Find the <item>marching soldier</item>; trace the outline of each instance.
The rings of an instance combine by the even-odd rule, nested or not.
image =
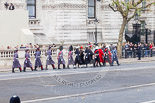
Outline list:
[[[95,58],[94,67],[98,66],[99,63],[100,66],[101,67],[99,55],[99,47],[97,45],[94,52],[95,56]]]
[[[54,64],[56,63],[53,61],[51,54],[52,56],[51,47],[49,47],[47,53],[46,52],[47,57],[46,64],[46,70],[48,70],[48,65],[52,65],[53,69],[56,69]]]
[[[63,69],[65,69],[65,61],[63,57],[63,53],[62,49],[63,51],[63,46],[61,46],[59,47],[60,51],[57,58],[58,60],[58,69],[60,69],[60,64],[63,64]]]
[[[26,52],[25,55],[24,68],[24,70],[22,71],[26,72],[26,67],[27,67],[31,68],[32,72],[33,70],[32,64],[30,60],[29,50],[28,49],[24,52]]]
[[[69,70],[69,65],[73,65],[74,69],[75,67],[75,66],[73,58],[73,51],[72,53],[73,49],[73,48],[72,44],[69,48],[68,59],[68,63],[67,67]]]
[[[14,69],[17,68],[19,68],[20,72],[22,72],[22,69],[18,59],[18,50],[15,50],[13,63],[12,69],[12,73],[15,73]]]
[[[39,49],[38,47],[35,53],[35,69],[33,70],[37,71],[37,67],[41,67],[41,70],[44,70],[43,67],[40,57],[41,55],[40,47]]]
[[[114,65],[114,61],[116,61],[118,66],[120,65],[118,60],[117,53],[117,48],[115,46],[112,51],[112,67]]]

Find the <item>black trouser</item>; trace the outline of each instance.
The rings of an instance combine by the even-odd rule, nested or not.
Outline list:
[[[60,64],[58,64],[58,69],[62,69],[60,67]],[[65,69],[65,64],[63,64],[63,69]]]
[[[138,53],[138,60],[141,60],[141,53]]]
[[[96,56],[96,58],[95,58],[94,67],[96,67],[96,65],[98,66],[98,64],[101,66],[100,59],[99,56]],[[96,64],[97,63],[97,64]]]
[[[26,72],[26,67],[24,67],[23,71]],[[34,70],[32,69],[34,68],[30,67],[32,71]]]
[[[105,66],[106,65],[106,61],[108,61],[109,65],[111,65],[111,62],[108,56],[103,58],[105,59],[104,60],[103,65]]]

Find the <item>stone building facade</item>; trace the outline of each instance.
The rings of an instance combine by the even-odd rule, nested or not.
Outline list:
[[[29,26],[32,32],[34,33],[35,37],[35,42],[41,44],[61,43],[63,42],[68,44],[75,43],[82,43],[95,42],[95,34],[97,30],[97,41],[101,43],[117,43],[118,37],[119,32],[122,21],[121,15],[117,12],[113,12],[109,7],[109,3],[111,3],[111,0],[2,0],[0,2],[0,9],[5,9],[3,4],[7,1],[8,3],[12,3],[14,4],[16,9],[22,9],[29,10]],[[148,13],[148,11],[143,14],[141,18],[145,20],[147,28],[150,28],[152,31],[155,30],[155,8],[154,5]],[[133,19],[128,25],[128,29],[131,30],[132,28],[132,23],[134,23]],[[154,36],[152,34],[149,41],[153,41]],[[95,18],[97,18],[97,22],[96,23]]]

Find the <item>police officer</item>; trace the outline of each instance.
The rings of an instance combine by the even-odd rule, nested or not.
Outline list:
[[[41,70],[44,70],[43,67],[40,57],[41,55],[40,47],[39,49],[38,47],[35,53],[35,69],[33,70],[37,71],[37,67],[41,67]]]
[[[25,55],[24,68],[24,70],[22,71],[26,72],[26,67],[27,67],[31,68],[32,72],[33,70],[32,64],[30,60],[29,49],[28,49],[24,52],[26,52]]]
[[[61,46],[59,47],[60,51],[58,54],[57,60],[58,58],[58,69],[61,69],[60,66],[61,63],[63,65],[63,69],[67,68],[65,66],[65,61],[63,57],[63,46]]]
[[[56,63],[53,61],[51,54],[52,55],[51,49],[50,45],[46,53],[47,57],[46,64],[46,70],[48,70],[48,65],[52,65],[53,69],[56,69],[54,64]]]
[[[15,73],[14,69],[17,68],[19,68],[20,72],[22,72],[22,69],[18,59],[19,59],[18,56],[18,50],[15,50],[13,63],[12,69],[12,73]]]
[[[20,98],[18,96],[14,95],[14,96],[10,98],[10,103],[21,103]]]
[[[70,69],[69,66],[69,65],[73,65],[74,69],[75,67],[75,66],[73,58],[73,51],[72,53],[73,49],[73,46],[71,44],[69,48],[68,59],[68,63],[67,68]]]

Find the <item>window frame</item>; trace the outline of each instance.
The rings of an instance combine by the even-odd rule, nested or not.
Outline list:
[[[91,19],[95,19],[96,17],[96,0],[94,0],[94,5],[92,6],[93,5],[89,5],[89,0],[88,1],[88,18]],[[93,17],[91,16],[89,16],[89,8],[94,8],[94,13]]]
[[[35,16],[30,16],[30,13],[29,16],[30,19],[36,18],[36,0],[34,0],[34,4],[30,3],[28,3],[28,0],[27,1],[27,9],[29,12],[28,7],[29,6],[35,7],[33,8],[35,9],[34,12],[35,12],[34,15]]]

